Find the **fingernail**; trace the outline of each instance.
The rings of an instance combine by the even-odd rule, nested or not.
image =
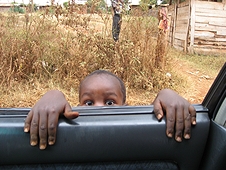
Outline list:
[[[196,121],[193,121],[192,124],[195,125],[196,125]]]
[[[40,149],[42,150],[46,148],[46,145],[40,145]]]
[[[54,144],[54,141],[48,141],[50,142],[47,144],[52,145]]]
[[[190,139],[190,135],[188,134],[187,134],[183,137],[186,139]]]
[[[176,141],[181,142],[182,141],[181,137],[176,137]]]
[[[33,141],[32,141],[31,144],[31,146],[34,146],[38,143]]]
[[[172,133],[168,133],[168,137],[172,138],[173,134],[172,136]]]
[[[158,119],[161,119],[162,117],[159,113],[157,116]]]
[[[25,127],[24,132],[28,132],[28,128],[26,128]]]

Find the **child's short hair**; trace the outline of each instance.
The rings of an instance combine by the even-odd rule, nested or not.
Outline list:
[[[80,93],[80,91],[82,83],[85,79],[93,75],[97,75],[102,74],[109,75],[115,77],[119,82],[121,87],[121,91],[123,96],[123,103],[127,102],[126,101],[126,90],[125,86],[123,82],[119,77],[112,73],[108,71],[104,70],[98,70],[94,71],[85,77],[83,80],[80,84],[79,91],[79,95]]]

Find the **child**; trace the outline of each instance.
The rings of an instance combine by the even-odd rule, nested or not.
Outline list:
[[[59,115],[63,114],[66,118],[71,119],[78,117],[78,112],[73,112],[63,93],[57,90],[51,90],[44,95],[34,106],[28,114],[27,118],[25,119],[24,132],[30,132],[30,143],[33,147],[38,144],[38,137],[39,139],[39,144],[40,149],[45,149],[47,145],[47,139],[49,145],[54,145],[56,138],[56,131],[58,123]],[[79,106],[119,106],[126,105],[126,89],[124,84],[120,78],[113,74],[107,71],[103,70],[97,70],[88,75],[80,84],[79,93]],[[166,133],[168,137],[173,137],[174,131],[174,125],[175,127],[175,137],[176,141],[181,142],[182,140],[182,135],[185,139],[189,139],[190,137],[191,124],[194,125],[196,124],[196,112],[193,106],[190,104],[183,98],[173,91],[168,89],[164,89],[159,92],[156,98],[153,103],[154,107],[154,112],[158,120],[162,120],[164,110],[166,113]]]

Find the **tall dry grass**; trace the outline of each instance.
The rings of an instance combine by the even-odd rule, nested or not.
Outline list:
[[[111,29],[112,17],[110,13],[98,11],[91,14],[83,14],[73,6],[73,8],[64,9],[60,8],[46,10],[41,12],[21,14],[10,13],[4,14],[0,14],[0,60],[1,64],[0,77],[1,84],[0,89],[1,94],[0,107],[31,107],[40,96],[44,94],[47,90],[55,88],[62,90],[66,95],[69,101],[73,105],[77,105],[77,90],[79,83],[86,75],[95,70],[100,69],[105,69],[110,71],[121,77],[127,86],[128,95],[132,94],[143,93],[144,97],[141,94],[137,99],[128,97],[129,104],[146,104],[151,102],[155,95],[160,89],[167,88],[174,89],[181,81],[173,80],[165,75],[171,68],[165,66],[166,70],[160,70],[155,67],[156,38],[158,33],[157,26],[157,19],[149,16],[140,14],[124,15],[122,25],[120,36],[120,40],[117,44],[112,40]],[[166,65],[170,60],[170,56],[166,56]]]

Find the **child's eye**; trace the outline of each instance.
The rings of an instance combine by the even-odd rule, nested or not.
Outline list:
[[[115,104],[116,103],[112,100],[108,100],[108,102],[107,100],[105,104],[110,106]]]
[[[93,102],[91,101],[86,101],[85,104],[87,106],[92,106],[93,104]]]

